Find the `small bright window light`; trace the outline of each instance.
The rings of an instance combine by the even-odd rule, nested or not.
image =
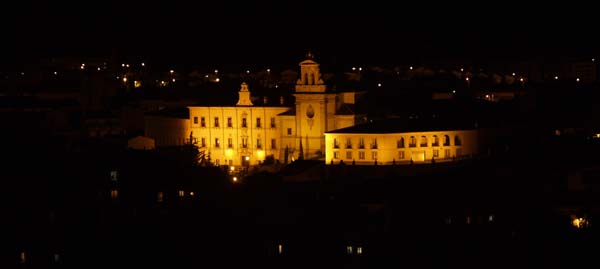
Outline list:
[[[181,189],[178,193],[179,197],[184,197],[185,196],[185,192],[182,190]]]
[[[171,75],[172,74],[174,73],[174,70],[171,70],[169,71]]]
[[[411,66],[410,65],[409,70],[413,70],[413,66]]]
[[[246,73],[249,74],[250,72],[250,70],[246,70]]]
[[[512,76],[515,76],[517,74],[514,72],[513,71]]]
[[[283,248],[282,244],[278,244],[278,254],[282,254],[283,250]]]
[[[238,178],[237,177],[233,177],[232,181],[233,179],[233,182],[237,182],[238,180]]]
[[[353,254],[353,247],[351,246],[347,246],[346,249],[347,254]]]
[[[235,170],[235,167],[234,166],[230,166],[230,170],[233,171]]]
[[[362,71],[362,67],[359,67],[358,70],[361,71]]]
[[[460,68],[460,71],[463,72],[465,70],[462,68]]]
[[[249,161],[250,157],[248,156],[246,156],[245,159],[247,161]]]
[[[57,71],[54,71],[54,75],[57,75],[58,74]]]
[[[220,82],[220,79],[218,78],[215,79],[216,82]]]
[[[145,65],[145,63],[142,62],[141,65],[143,68]]]
[[[377,86],[380,87],[383,85],[380,83],[379,82]]]
[[[357,247],[356,249],[356,253],[357,255],[361,255],[363,251],[362,252],[362,247]]]
[[[580,78],[576,78],[576,81],[579,82],[580,82]]]
[[[559,80],[557,79],[560,77],[556,76],[554,78],[555,80]]]
[[[356,67],[352,67],[352,70],[355,71],[356,69]]]
[[[192,190],[189,195],[192,196],[194,196],[194,192]]]

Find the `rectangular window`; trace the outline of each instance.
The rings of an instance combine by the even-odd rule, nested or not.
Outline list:
[[[352,158],[352,152],[351,151],[347,151],[346,154],[346,159],[351,160]]]
[[[334,159],[339,159],[339,151],[334,151]]]
[[[372,160],[377,160],[377,152],[376,151],[372,151]]]
[[[242,118],[242,128],[247,128],[247,119],[246,118]]]
[[[371,144],[371,149],[376,149],[378,148],[377,139],[375,138],[373,138]]]
[[[338,147],[339,149],[339,142],[337,138],[334,138],[333,143],[333,147],[337,149]]]
[[[399,156],[398,154],[400,160],[405,159],[405,155],[404,151],[399,151]]]
[[[427,147],[428,144],[426,136],[422,136],[421,138],[420,147]]]
[[[409,141],[409,147],[416,147],[416,138],[414,136],[410,136]]]
[[[219,159],[215,159],[215,165],[218,166],[220,165],[220,160]]]
[[[216,148],[220,147],[220,142],[219,138],[215,138],[215,147],[218,147]]]
[[[232,126],[232,119],[233,118],[229,117],[227,119],[227,127],[231,128]]]
[[[232,138],[228,138],[228,148],[232,148],[233,147],[233,143]]]
[[[214,127],[219,127],[219,119],[220,118],[216,117],[214,119]]]
[[[359,154],[359,158],[360,160],[364,160],[365,158],[365,152],[364,151],[360,151]]]
[[[397,148],[404,148],[404,138],[401,138],[397,140]]]
[[[345,148],[347,149],[351,149],[352,147],[351,139],[349,138],[347,138],[346,141],[346,146]]]
[[[272,149],[276,149],[276,139],[271,139],[271,147]]]
[[[256,121],[256,128],[261,128],[261,118],[257,118]]]
[[[206,127],[206,124],[205,117],[201,117],[201,127]]]
[[[439,150],[435,149],[433,151],[433,156],[434,158],[438,158],[439,156]]]
[[[447,158],[451,158],[450,151],[450,149],[445,149],[444,152],[444,157]]]
[[[364,149],[365,148],[364,139],[365,138],[359,138],[359,145],[358,145],[360,149]]]
[[[202,137],[204,138],[201,138],[201,147],[206,147],[206,138]]]
[[[259,139],[261,138],[257,139],[256,146],[258,149],[261,149],[262,147],[261,139]]]
[[[194,117],[193,120],[193,124],[198,124],[198,117]]]
[[[292,135],[292,128],[287,128],[287,135]]]
[[[243,148],[247,148],[248,147],[247,138],[242,138],[242,146]]]
[[[270,122],[271,120],[270,126],[271,128],[275,128],[276,127],[275,122],[275,117],[271,117]]]

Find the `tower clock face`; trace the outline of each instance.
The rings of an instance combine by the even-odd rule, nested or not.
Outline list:
[[[315,113],[314,114],[314,110],[312,106],[313,105],[309,105],[306,111],[306,116],[310,119],[312,119],[313,118]]]

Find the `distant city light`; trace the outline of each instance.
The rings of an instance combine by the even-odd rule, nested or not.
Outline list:
[[[131,66],[128,64],[126,64],[126,67],[129,68]]]
[[[57,75],[58,74],[57,71],[54,71],[54,75]]]
[[[101,71],[101,68],[99,67],[98,66],[97,71]]]
[[[413,70],[413,66],[411,66],[410,65],[409,70]]]
[[[555,80],[559,80],[557,79],[560,77],[556,76],[554,78]]]
[[[209,76],[210,75],[205,75],[205,78],[208,78]]]
[[[120,76],[116,76],[117,81],[119,78],[120,80]]]
[[[595,58],[592,58],[592,62],[596,61],[595,60]]]
[[[464,80],[469,81],[469,77],[468,77]]]
[[[127,81],[127,77],[123,77],[123,79],[122,79],[125,84]]]
[[[462,68],[459,70],[462,72],[465,70]]]
[[[216,69],[215,68],[214,73],[218,73],[218,70]]]
[[[172,74],[174,73],[174,70],[171,70],[169,71],[171,75]]]
[[[522,78],[520,78],[520,82],[523,82],[525,80]]]
[[[194,196],[194,192],[192,190],[189,195],[192,196]]]
[[[275,84],[275,88],[278,88],[280,86],[276,85]]]
[[[362,248],[363,247],[357,247],[356,250],[356,254],[358,255],[362,255],[362,251],[363,253]]]
[[[234,166],[230,166],[230,170],[233,171],[235,170],[235,167]]]
[[[380,83],[378,83],[377,86],[380,87],[383,85]]]
[[[125,67],[125,64],[124,63],[120,66]]]
[[[172,82],[175,82],[177,80],[174,78],[173,77]]]
[[[272,70],[268,69],[265,71],[269,72]]]
[[[488,99],[489,97],[488,93],[487,95],[486,93],[485,98]]]
[[[452,93],[455,94],[456,92],[456,90],[452,90]]]
[[[576,78],[576,81],[579,82],[580,82],[580,78]]]
[[[352,70],[355,71],[356,69],[356,67],[352,67]]]
[[[143,68],[145,65],[145,63],[142,62],[141,65]]]
[[[246,73],[249,74],[250,72],[250,70],[246,70]]]
[[[359,67],[358,70],[361,71],[362,71],[362,67]]]
[[[23,72],[21,72],[21,75],[24,76],[26,74]]]
[[[216,82],[220,82],[220,78],[216,78],[215,80]]]
[[[513,71],[512,76],[515,76],[517,74],[514,72]]]
[[[237,177],[233,177],[233,182],[237,182],[238,178],[237,180]]]

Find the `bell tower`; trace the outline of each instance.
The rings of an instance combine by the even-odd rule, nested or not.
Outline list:
[[[321,77],[320,69],[319,68],[319,64],[314,61],[314,56],[311,52],[307,52],[306,59],[299,64],[301,69],[300,78],[296,81],[295,92],[325,92],[326,88],[325,84]]]
[[[238,93],[239,94],[239,98],[237,104],[235,105],[240,106],[253,106],[253,103],[251,102],[250,95],[250,91],[248,90],[248,86],[244,81],[241,85],[241,87]]]

